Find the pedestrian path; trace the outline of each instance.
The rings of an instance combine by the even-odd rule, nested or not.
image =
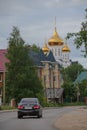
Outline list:
[[[81,108],[77,108],[75,111],[68,113],[70,114],[66,114],[61,117],[56,121],[55,126],[60,130],[87,130],[87,107],[79,107]]]

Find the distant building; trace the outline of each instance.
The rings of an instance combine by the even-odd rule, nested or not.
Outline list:
[[[51,50],[53,54],[55,59],[61,66],[65,68],[69,66],[71,63],[71,61],[69,57],[70,51],[70,50],[67,44],[65,43],[64,42],[58,34],[57,31],[56,26],[54,32],[54,33],[52,37],[49,39],[47,44],[45,43],[43,48],[42,49],[45,54],[49,52]]]

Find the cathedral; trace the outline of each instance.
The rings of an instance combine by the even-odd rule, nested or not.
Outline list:
[[[30,54],[33,56],[33,59],[38,67],[37,73],[38,71],[38,76],[41,80],[44,87],[44,93],[46,97],[47,101],[47,102],[52,101],[58,102],[62,103],[63,101],[63,97],[64,89],[61,87],[63,83],[63,79],[61,74],[60,71],[60,67],[67,68],[71,63],[71,61],[69,57],[70,51],[69,47],[68,46],[62,39],[58,34],[56,27],[55,26],[53,35],[48,41],[48,43],[44,43],[44,46],[43,47],[38,54],[38,55],[34,53],[32,54],[34,55]]]
[[[53,35],[48,41],[48,44],[45,43],[43,48],[42,49],[45,55],[46,53],[46,56],[49,52],[51,50],[55,59],[58,63],[59,64],[61,64],[59,65],[65,68],[68,67],[71,63],[70,59],[69,58],[70,50],[67,44],[65,43],[64,42],[60,36],[58,34],[56,27],[55,27]]]

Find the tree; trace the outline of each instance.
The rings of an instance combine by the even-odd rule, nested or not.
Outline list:
[[[62,86],[64,88],[65,94],[65,99],[68,101],[75,101],[76,99],[76,87],[74,86],[74,82],[80,72],[84,70],[82,66],[82,65],[75,63],[73,64],[72,64],[66,68],[63,68],[61,71],[61,72],[63,76],[64,82]]]
[[[63,82],[65,83],[61,86],[64,88],[64,97],[66,102],[70,102],[75,101],[76,97],[76,95],[75,86],[71,83],[73,82]]]
[[[31,58],[30,60],[29,53],[29,47],[26,45],[25,44],[24,40],[21,38],[20,33],[17,27],[13,27],[13,30],[10,36],[9,41],[9,45],[7,51],[7,58],[9,59],[9,63],[6,64],[7,68],[6,83],[6,95],[9,102],[12,98],[15,98],[17,102],[23,97],[31,97],[31,96],[35,97],[39,94],[38,93],[42,94],[43,88],[41,83],[39,79],[35,70],[34,64],[32,60]]]
[[[39,52],[40,49],[41,48],[34,44],[32,45],[28,45],[29,49],[37,53]]]
[[[39,52],[40,48],[34,44],[32,46],[32,50],[36,52]]]
[[[67,33],[67,35],[66,39],[70,39],[72,36],[74,39],[74,43],[76,46],[76,48],[80,48],[83,44],[84,45],[84,49],[86,49],[81,51],[84,52],[84,57],[87,57],[87,9],[85,10],[86,12],[85,20],[86,21],[82,22],[80,31],[76,33]]]
[[[79,83],[79,86],[81,97],[83,97],[87,96],[87,80],[83,80],[83,81]]]
[[[80,72],[84,70],[82,65],[78,63],[73,63],[75,64],[72,64],[66,68],[64,70],[63,68],[61,72],[63,75],[64,81],[70,82],[68,81],[73,82],[74,82]]]

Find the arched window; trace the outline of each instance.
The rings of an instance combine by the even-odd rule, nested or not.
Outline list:
[[[58,56],[60,56],[60,48],[58,48]]]

